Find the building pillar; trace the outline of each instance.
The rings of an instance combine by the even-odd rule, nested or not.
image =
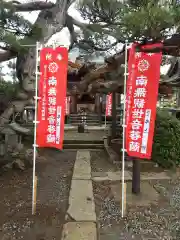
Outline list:
[[[95,112],[98,113],[99,113],[100,105],[100,94],[98,93],[96,93],[95,98]]]
[[[112,132],[112,139],[116,137],[116,117],[117,113],[116,108],[116,92],[113,92],[112,95],[112,130],[111,128]]]
[[[106,108],[106,99],[107,95],[105,94],[103,94],[102,99],[102,110],[103,114],[105,114]]]
[[[100,93],[97,93],[95,97],[95,111],[98,115],[99,121],[100,126],[102,123],[102,97]]]
[[[70,113],[77,113],[77,96],[75,95],[76,96],[71,96],[71,100],[70,109]]]
[[[116,93],[116,105],[119,106],[120,106],[121,102],[121,94],[120,93]]]

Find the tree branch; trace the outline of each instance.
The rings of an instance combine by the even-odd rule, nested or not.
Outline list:
[[[108,46],[103,48],[104,47],[99,47],[94,44],[93,41],[89,41],[84,39],[78,43],[78,44],[82,49],[84,44],[84,49],[86,49],[85,45],[86,45],[90,48],[96,51],[101,51],[101,52],[109,50],[114,47],[119,43],[121,42],[120,40],[116,41]]]
[[[16,53],[9,50],[3,51],[5,50],[1,51],[0,49],[0,63],[6,61],[7,61],[11,59],[16,57]]]
[[[22,4],[14,1],[13,3],[14,9],[14,10],[19,12],[21,11],[26,12],[33,11],[44,10],[49,9],[55,6],[55,4],[50,2],[35,1],[35,2],[24,3]]]
[[[67,13],[67,18],[70,20],[71,19],[72,24],[78,27],[84,32],[89,32],[91,35],[93,33],[92,29],[90,29],[91,24],[84,23],[75,19],[69,15]]]
[[[70,41],[69,52],[73,47],[74,43],[77,43],[77,36],[75,32],[73,22],[73,18],[69,15],[67,13],[66,18],[66,22],[65,24],[68,29],[70,34],[70,39],[71,37]]]
[[[87,24],[79,21],[75,19],[67,14],[67,26],[71,35],[71,47],[72,49],[72,45],[75,43],[81,48],[87,50],[87,48],[90,48],[96,51],[106,51],[112,48],[118,44],[118,43],[125,42],[121,39],[119,39],[110,45],[106,47],[99,47],[94,44],[93,41],[83,39],[82,41],[78,42],[77,41],[77,37],[75,32],[73,26],[74,25],[78,27],[84,32],[88,32],[91,36],[94,32],[91,28],[92,25],[93,27],[93,24]],[[103,25],[102,27],[104,27]]]
[[[95,82],[89,85],[88,90],[88,92],[92,92],[107,93],[115,91],[118,91],[123,85],[123,79],[121,79],[122,81],[109,80],[104,82]]]

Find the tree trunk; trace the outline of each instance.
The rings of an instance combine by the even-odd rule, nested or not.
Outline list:
[[[11,128],[18,132],[22,132],[22,134],[25,134],[29,131],[26,131],[21,127],[16,124],[9,125],[10,120],[15,113],[19,112],[19,113],[23,112],[25,106],[34,104],[34,100],[33,98],[35,90],[35,82],[36,60],[36,40],[41,44],[46,44],[49,39],[56,33],[62,30],[65,25],[66,17],[66,13],[69,6],[66,0],[59,0],[55,6],[50,9],[41,11],[39,14],[37,19],[32,30],[32,34],[35,29],[40,29],[42,35],[38,39],[34,39],[33,36],[25,41],[27,39],[24,39],[24,44],[31,45],[24,48],[22,44],[22,50],[17,57],[16,66],[16,74],[19,81],[20,88],[20,92],[17,97],[16,101],[11,102],[6,110],[1,114],[0,119],[0,129],[2,133],[2,131],[6,125]]]

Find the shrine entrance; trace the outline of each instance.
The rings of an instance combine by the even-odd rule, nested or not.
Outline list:
[[[95,94],[86,94],[74,96],[69,97],[71,98],[70,103],[70,114],[74,114],[79,112],[81,108],[86,109],[87,113],[91,113],[98,114],[101,112],[103,114],[105,114],[106,102],[106,95],[101,95],[97,93]]]
[[[94,95],[86,94],[81,95],[83,96],[78,96],[77,101],[77,113],[81,112],[82,110],[88,114],[89,113],[94,113],[95,111],[95,97]]]
[[[105,105],[103,109],[103,105],[102,96],[101,98],[100,94],[93,94],[85,93],[81,95],[71,96],[70,107],[70,113],[68,117],[69,121],[67,122],[72,125],[78,125],[84,121],[86,125],[91,125],[93,126],[102,125],[102,118],[104,114],[105,110]]]

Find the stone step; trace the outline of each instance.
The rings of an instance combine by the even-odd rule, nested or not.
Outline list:
[[[121,181],[122,179],[122,171],[118,171],[114,172],[92,172],[91,174],[91,178],[92,180],[97,182],[106,181]],[[132,179],[132,174],[128,171],[125,170],[124,177],[126,181],[131,181]]]
[[[81,121],[83,119],[81,118],[69,118],[71,122],[72,121]],[[89,122],[94,121],[99,121],[99,118],[94,119],[86,118],[86,121],[91,121]]]
[[[72,113],[68,116],[82,116],[80,114],[76,113]],[[94,113],[88,113],[87,116],[98,116],[98,114]]]
[[[86,122],[86,125],[89,126],[99,126],[100,125],[99,122]],[[69,123],[71,123],[72,124],[70,125],[77,126],[82,123],[81,121],[77,121],[77,122],[74,121]]]
[[[86,117],[86,119],[99,119],[99,116],[80,116],[76,115],[78,116],[71,116],[68,118],[73,119],[82,119],[82,117]]]
[[[69,144],[64,144],[63,149],[104,149],[104,144],[92,144],[94,143],[90,144],[91,143],[87,144],[75,144],[71,143]]]
[[[72,124],[77,124],[86,123],[87,125],[92,124],[90,125],[94,125],[98,124],[99,126],[100,122],[99,120],[89,120],[83,121],[80,119],[78,120],[69,120],[69,123]]]
[[[68,139],[69,140],[65,139],[64,142],[64,144],[104,144],[104,141],[99,139],[100,140],[89,140],[83,139],[85,140],[80,140],[76,139],[78,140]]]
[[[85,122],[88,124],[97,124],[95,123],[99,124],[99,120],[86,120]],[[77,124],[82,123],[82,119],[76,119],[78,120],[73,119],[75,120],[70,119],[69,121],[71,124],[75,123],[79,123]]]
[[[86,117],[88,119],[97,119],[100,117],[98,116],[82,116],[76,115],[78,116],[71,116],[68,118],[73,119],[81,119],[82,117]]]
[[[81,119],[82,117],[86,117],[88,119],[98,119],[99,117],[100,116],[96,116],[82,115],[77,115],[71,116],[70,114],[69,118],[72,119]]]

